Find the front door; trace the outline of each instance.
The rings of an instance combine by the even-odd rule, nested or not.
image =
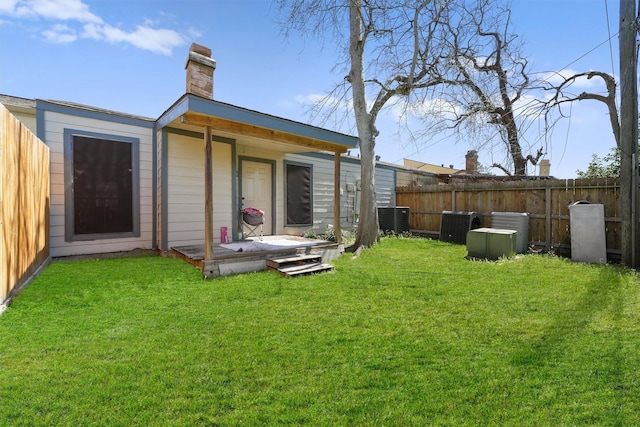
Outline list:
[[[272,235],[272,222],[274,213],[272,196],[272,163],[248,160],[241,160],[241,192],[243,208],[251,207],[259,209],[266,213],[264,215],[263,234],[267,235]]]

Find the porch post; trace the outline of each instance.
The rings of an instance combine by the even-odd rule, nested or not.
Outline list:
[[[341,161],[340,156],[340,152],[336,151],[334,154],[334,230],[335,240],[338,245],[342,245],[341,227],[340,222],[341,194],[340,165]]]
[[[204,179],[205,217],[204,232],[204,260],[212,260],[214,253],[214,240],[213,217],[213,164],[211,128],[207,125],[204,129],[205,166],[204,171],[205,176]]]

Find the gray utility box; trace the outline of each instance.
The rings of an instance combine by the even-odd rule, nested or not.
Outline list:
[[[604,209],[604,204],[592,204],[583,201],[579,201],[569,205],[570,219],[571,253],[572,260],[581,262],[600,263],[606,263],[607,259],[605,230]]]
[[[491,228],[517,231],[516,250],[517,253],[525,253],[528,251],[529,221],[529,213],[503,212],[492,212],[491,217]]]
[[[489,228],[479,228],[467,232],[466,245],[468,253],[468,257],[473,258],[496,260],[503,257],[513,257],[516,253],[517,232],[513,230],[509,230]]]

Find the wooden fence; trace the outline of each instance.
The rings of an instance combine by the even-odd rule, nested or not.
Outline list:
[[[544,250],[565,253],[570,249],[569,205],[578,201],[603,204],[605,212],[605,228],[607,252],[610,256],[619,257],[621,252],[621,231],[619,179],[581,179],[573,180],[533,179],[528,181],[467,183],[397,187],[396,192],[396,206],[410,206],[410,229],[432,235],[439,235],[442,211],[475,212],[481,214],[483,219],[483,226],[491,227],[491,212],[512,212],[529,213],[529,243]]]
[[[49,164],[49,148],[9,112],[4,106],[0,103],[0,308],[11,297],[13,292],[26,282],[49,258],[49,201],[50,197]]]

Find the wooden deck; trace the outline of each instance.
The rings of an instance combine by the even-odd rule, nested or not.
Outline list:
[[[213,260],[204,260],[204,244],[172,247],[171,252],[172,256],[181,258],[199,268],[203,272],[203,277],[208,278],[265,270],[267,265],[266,261],[271,258],[297,254],[319,254],[324,262],[334,259],[343,252],[343,247],[332,242],[295,236],[279,235],[275,236],[264,236],[261,240],[257,238],[251,238],[241,242],[234,242],[231,246],[242,246],[241,243],[245,243],[248,250],[241,250],[242,248],[231,249],[220,245],[215,245]]]

